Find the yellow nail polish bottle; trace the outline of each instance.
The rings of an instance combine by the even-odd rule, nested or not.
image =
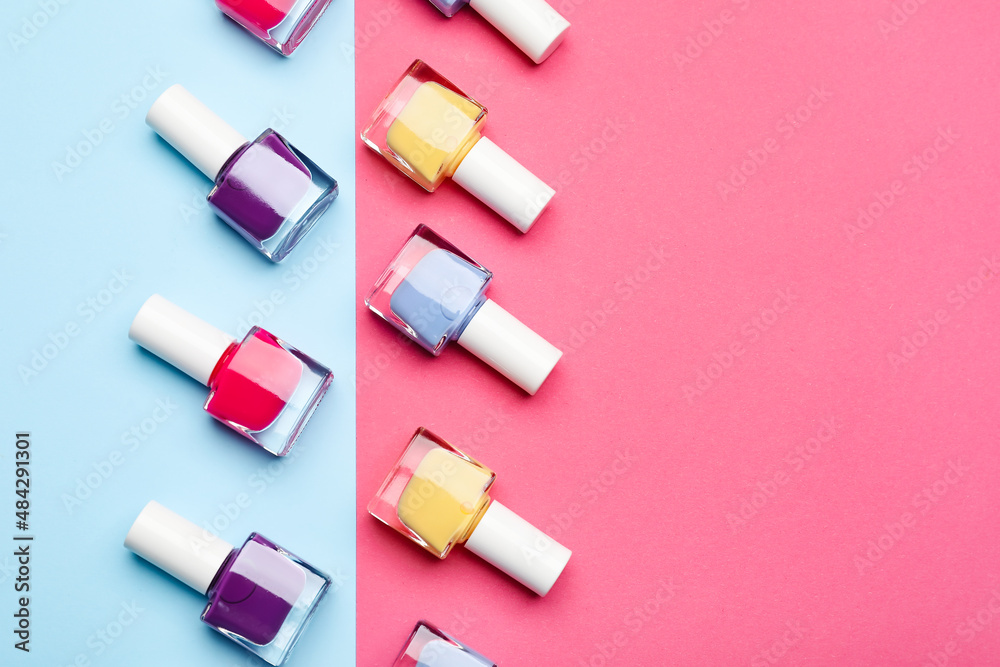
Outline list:
[[[361,135],[363,141],[426,190],[434,192],[449,176],[524,233],[535,223],[556,192],[481,133],[488,110],[423,62],[417,59],[375,111]]]
[[[368,506],[368,510],[373,516],[443,560],[455,545],[463,543],[472,551],[540,595],[545,595],[559,576],[570,558],[572,552],[490,497],[489,490],[497,476],[493,471],[466,455],[424,428],[420,427]]]

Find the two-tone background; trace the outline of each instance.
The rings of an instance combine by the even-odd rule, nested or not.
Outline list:
[[[256,529],[332,572],[342,581],[293,656],[294,665],[353,664],[375,667],[389,665],[415,620],[428,618],[503,665],[990,665],[1000,649],[996,390],[1000,281],[997,7],[987,1],[950,5],[927,0],[840,4],[716,0],[679,4],[563,0],[555,5],[574,25],[565,44],[541,67],[531,63],[469,9],[448,21],[424,0],[337,0],[297,54],[284,61],[227,21],[206,1],[187,0],[167,6],[14,0],[2,9],[5,150],[0,246],[4,283],[0,545],[13,533],[13,433],[32,430],[37,536],[34,654],[26,657],[0,645],[1,664],[254,664],[241,650],[200,625],[198,597],[128,554],[119,544],[135,512],[152,496],[236,542]],[[252,449],[201,412],[202,388],[134,348],[124,334],[137,306],[155,290],[235,333],[252,318],[333,367],[336,383],[286,465]],[[153,96],[180,81],[247,135],[272,125],[341,181],[341,200],[283,265],[271,266],[199,204],[209,184],[152,135],[141,118]],[[440,563],[368,517],[363,508],[416,426],[427,426],[499,472],[494,496],[574,550],[574,558],[549,596],[540,600],[466,552]],[[536,397],[528,397],[462,350],[429,358],[365,310],[360,299],[411,230],[426,223],[496,273],[492,297],[567,353]],[[491,109],[485,133],[559,191],[549,210],[524,237],[456,186],[427,195],[358,142],[357,131],[400,73],[419,56]],[[0,610],[14,608],[10,561],[0,555]],[[23,43],[9,38],[51,5],[57,7]],[[57,167],[80,142],[94,144],[67,173]],[[21,377],[37,351],[46,362],[36,376]],[[106,479],[100,472],[116,450],[123,460]],[[242,493],[250,506],[231,511]]]

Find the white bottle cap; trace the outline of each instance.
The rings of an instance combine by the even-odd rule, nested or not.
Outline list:
[[[458,340],[460,344],[533,396],[561,357],[563,353],[493,301],[488,299],[474,316]]]
[[[466,547],[473,552],[541,596],[546,595],[561,573],[570,559],[572,552],[498,502],[493,501],[466,543]]]
[[[154,501],[150,501],[135,520],[126,537],[124,544],[126,548],[203,594],[207,593],[214,578],[234,549],[232,545]]]
[[[146,123],[209,178],[214,181],[225,164],[236,151],[247,143],[247,139],[228,124],[179,84],[175,84],[163,92],[150,108],[146,116]]]
[[[236,339],[231,336],[191,314],[159,295],[154,293],[140,309],[129,328],[129,338],[147,350],[173,365],[203,384],[207,385],[212,372],[220,359]]]
[[[540,215],[556,192],[485,136],[481,137],[462,160],[453,174],[453,180],[482,201],[522,232],[527,232]]]
[[[483,16],[536,63],[542,63],[560,44],[571,24],[544,0],[470,0],[470,6]]]

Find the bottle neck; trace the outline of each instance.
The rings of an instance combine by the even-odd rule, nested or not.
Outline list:
[[[453,176],[458,167],[482,136],[478,129],[473,129],[466,137],[461,146],[454,152],[451,160],[444,170],[444,175],[450,178]]]
[[[210,584],[206,593],[206,595],[210,600],[214,597],[216,590],[222,576],[229,568],[238,553],[237,549],[233,548],[223,562],[214,576]]]
[[[211,389],[215,390],[218,375],[228,364],[231,358],[238,348],[241,343],[236,342],[232,342],[221,356],[210,374],[207,386]]]
[[[484,500],[481,504],[478,510],[462,535],[458,538],[457,543],[462,544],[466,542],[471,536],[480,523],[492,503],[492,499],[487,492],[483,496]]]

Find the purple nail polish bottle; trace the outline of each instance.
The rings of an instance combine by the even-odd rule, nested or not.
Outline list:
[[[272,261],[281,261],[313,226],[338,195],[337,182],[272,129],[267,130],[251,143],[179,84],[168,89],[154,102],[146,116],[146,123],[216,184],[207,199],[214,211],[249,242]]]
[[[330,585],[330,577],[255,532],[239,549],[151,500],[136,519],[125,540],[127,548],[207,596],[209,601],[202,615],[204,622],[272,665],[280,665],[285,661]]]

